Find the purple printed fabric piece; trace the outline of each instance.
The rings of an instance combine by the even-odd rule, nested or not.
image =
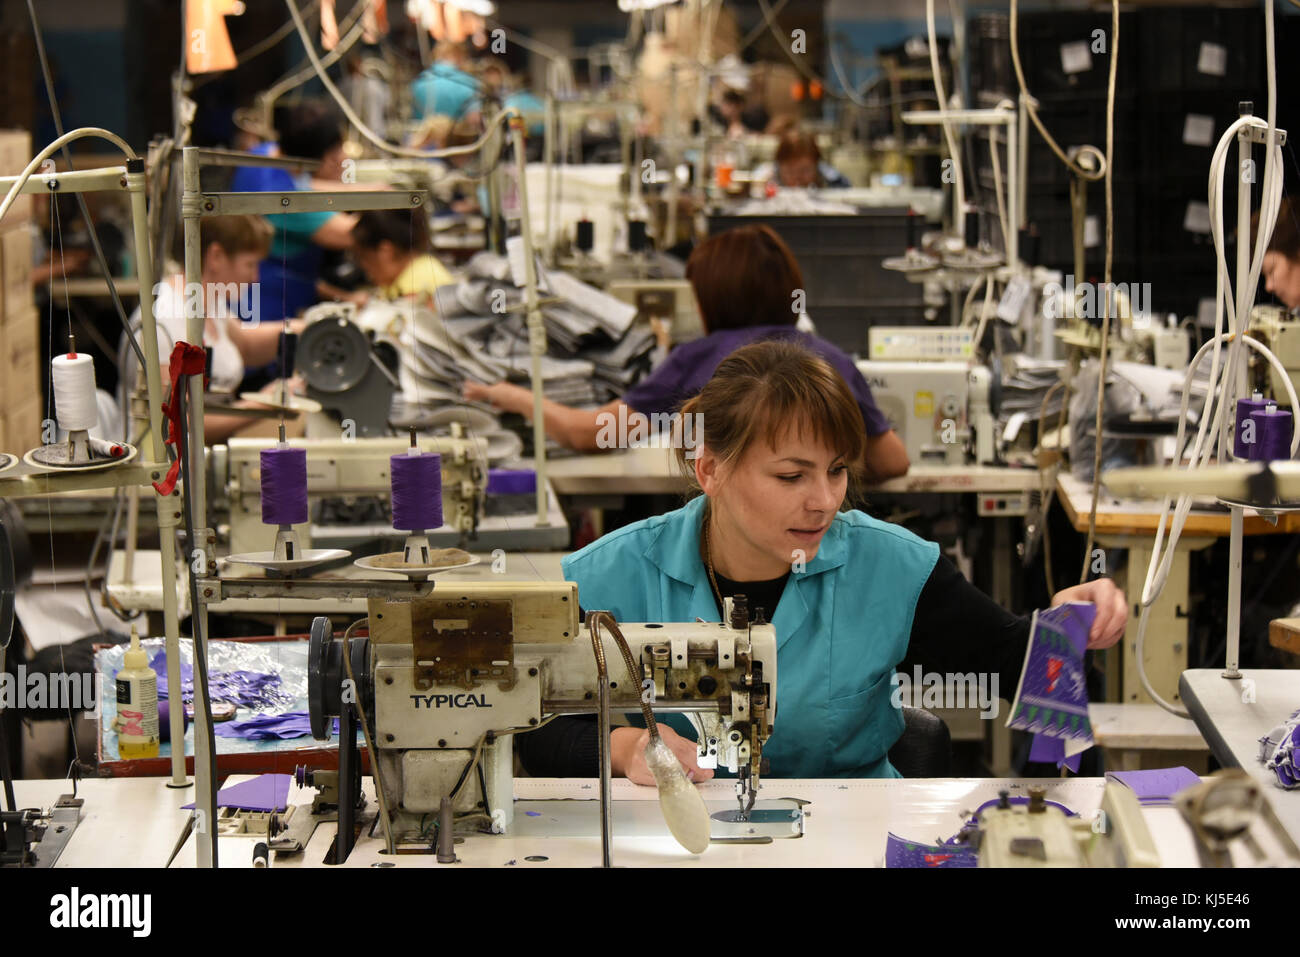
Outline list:
[[[1297,710],[1285,721],[1271,730],[1268,734],[1260,738],[1259,760],[1265,763],[1267,768],[1274,772],[1277,785],[1285,789],[1294,789],[1300,786],[1300,770],[1297,766],[1296,748],[1300,746],[1300,710]]]
[[[1089,717],[1084,662],[1088,634],[1096,613],[1093,603],[1073,602],[1035,613],[1021,678],[1008,722],[1009,727],[1072,742],[1062,752],[1061,757],[1071,756],[1094,743]]]
[[[934,869],[957,868],[973,868],[978,866],[978,855],[971,847],[962,845],[932,845],[909,841],[889,832],[888,837],[885,864],[886,868],[927,868]]]
[[[242,707],[257,709],[277,707],[287,703],[289,699],[281,689],[281,679],[278,674],[238,670],[225,672],[215,671],[209,673],[209,696],[212,701],[227,701]],[[150,666],[158,676],[158,698],[163,699],[170,697],[167,685],[167,660],[165,651],[160,651],[150,660]],[[193,666],[182,661],[180,667],[182,700],[187,703],[192,702],[194,697]]]
[[[226,807],[249,811],[269,812],[286,810],[288,796],[292,779],[292,775],[267,773],[247,781],[218,790],[216,807]],[[192,809],[194,804],[183,805],[183,809]]]

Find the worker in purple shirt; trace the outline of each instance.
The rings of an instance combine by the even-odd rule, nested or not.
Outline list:
[[[694,290],[707,336],[677,346],[663,363],[623,396],[597,409],[575,409],[544,398],[543,411],[546,433],[560,444],[585,453],[624,445],[610,439],[635,431],[636,412],[648,416],[672,414],[703,387],[725,357],[745,344],[764,339],[789,339],[822,356],[846,382],[862,412],[867,438],[864,466],[869,477],[878,481],[905,474],[910,464],[903,443],[876,405],[869,387],[849,356],[827,341],[796,329],[796,307],[804,289],[802,273],[790,249],[768,225],[751,225],[732,229],[709,238],[694,249],[685,270]],[[503,382],[490,385],[467,382],[463,390],[466,399],[490,402],[494,407],[531,418],[534,400],[530,389]]]

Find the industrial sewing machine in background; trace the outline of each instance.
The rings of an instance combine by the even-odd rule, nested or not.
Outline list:
[[[546,715],[595,713],[602,695],[592,641],[579,618],[577,585],[570,583],[480,583],[425,587],[414,597],[407,587],[375,582],[368,598],[368,637],[334,638],[328,618],[317,618],[312,626],[308,665],[308,701],[313,734],[320,740],[331,739],[331,719],[339,717],[338,834],[334,863],[345,861],[353,845],[361,779],[354,701],[364,713],[380,809],[398,852],[432,852],[430,832],[439,818],[438,860],[450,853],[453,821],[481,820],[494,833],[511,833],[514,821],[513,736],[539,727]],[[699,732],[699,765],[736,771],[740,821],[750,810],[759,787],[763,745],[774,729],[776,693],[776,632],[771,624],[755,624],[728,599],[727,622],[619,624],[637,671],[629,677],[622,652],[607,628],[599,637],[608,667],[609,709],[630,712],[648,700],[655,711],[687,713]],[[791,833],[789,813],[781,826]]]
[[[391,528],[389,458],[410,448],[407,438],[293,439],[290,445],[307,448],[307,482],[312,521],[296,528],[303,547],[358,548],[374,544],[400,548],[405,534]],[[441,454],[443,513],[446,522],[441,529],[427,531],[431,546],[440,547],[504,548],[541,550],[566,547],[570,531],[548,486],[550,525],[538,527],[528,516],[484,519],[487,477],[484,439],[452,436],[419,438],[420,450]],[[260,451],[275,444],[273,440],[232,438],[227,445],[214,446],[210,453],[211,489],[226,490],[225,496],[214,496],[213,507],[228,511],[230,552],[237,553],[262,549],[267,532],[261,520]]]
[[[894,327],[875,326],[869,330],[869,359],[857,361],[857,367],[867,381],[877,405],[903,441],[913,464],[995,464],[999,461],[996,420],[1000,384],[987,366],[974,363],[973,330],[966,328]]]
[[[1249,323],[1249,334],[1263,342],[1278,358],[1286,370],[1294,388],[1300,393],[1300,319],[1282,307],[1263,305],[1252,308]],[[1286,389],[1279,375],[1269,364],[1258,362],[1262,372],[1266,368],[1268,389],[1263,390],[1284,405],[1287,400]],[[1254,355],[1251,362],[1256,365]]]

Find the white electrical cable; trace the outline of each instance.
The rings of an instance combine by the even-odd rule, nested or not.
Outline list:
[[[986,293],[978,324],[974,336],[972,344],[974,350],[978,351],[990,313],[995,284],[991,277],[986,284]]]
[[[1187,469],[1206,465],[1217,443],[1205,441],[1207,437],[1217,438],[1218,449],[1225,448],[1224,422],[1227,417],[1245,348],[1259,352],[1279,374],[1293,408],[1300,408],[1293,385],[1276,356],[1258,341],[1243,334],[1249,306],[1254,300],[1264,255],[1276,221],[1282,193],[1281,150],[1275,143],[1276,122],[1276,69],[1274,47],[1274,13],[1272,0],[1265,1],[1267,83],[1268,87],[1267,121],[1252,116],[1239,118],[1223,133],[1210,164],[1208,187],[1211,228],[1217,259],[1215,336],[1198,350],[1185,377],[1178,433],[1175,446],[1175,466],[1181,465],[1185,423],[1192,379],[1208,348],[1213,350],[1211,373],[1195,442],[1191,448]],[[1265,167],[1261,187],[1262,198],[1253,254],[1250,259],[1245,284],[1233,291],[1224,248],[1221,196],[1227,152],[1243,128],[1248,126],[1265,129]],[[1161,697],[1153,687],[1146,672],[1143,652],[1150,607],[1162,593],[1191,503],[1191,495],[1181,495],[1176,505],[1167,544],[1161,552],[1170,497],[1163,497],[1156,538],[1143,587],[1135,651],[1139,677],[1146,692],[1162,708],[1184,718],[1189,714]],[[1220,350],[1225,341],[1229,343],[1229,356],[1220,381]],[[1291,456],[1300,448],[1300,430],[1292,436]],[[1209,411],[1217,393],[1218,399],[1211,429]],[[1250,244],[1250,235],[1238,235],[1237,242]],[[1225,317],[1228,329],[1223,331]]]
[[[953,213],[954,229],[960,232],[963,228],[963,218],[966,210],[961,155],[957,147],[951,123],[945,119],[941,124],[952,164],[954,191],[954,202]],[[938,101],[938,110],[943,111],[949,109],[942,80],[938,53],[935,22],[934,0],[926,0],[926,13],[929,51],[933,83]]]
[[[306,52],[316,70],[318,77],[347,119],[365,139],[377,148],[392,155],[428,160],[471,154],[480,151],[491,136],[495,135],[497,123],[504,117],[519,116],[519,111],[508,108],[494,120],[488,124],[488,128],[480,139],[469,145],[430,150],[412,149],[385,141],[367,126],[355,112],[329,77],[320,60],[294,0],[285,0]]]
[[[120,150],[130,159],[138,159],[137,154],[125,141],[110,131],[100,128],[87,127],[72,130],[57,138],[38,153],[18,175],[15,182],[0,204],[0,221],[4,217],[28,180],[40,167],[45,160],[65,144],[76,140],[93,136],[107,140]]]
[[[98,424],[98,409],[93,361],[90,355],[85,353],[68,353],[54,356],[51,364],[52,384],[54,393],[57,421],[60,428],[68,432],[93,429]]]
[[[994,181],[996,205],[1002,237],[1004,256],[1009,254],[1011,248],[1010,243],[1009,218],[1004,192],[1001,168],[996,141],[997,135],[997,127],[991,127],[989,131],[989,145]]]
[[[1051,150],[1071,172],[1082,179],[1095,182],[1102,179],[1106,173],[1107,161],[1105,155],[1093,145],[1085,145],[1078,148],[1074,158],[1069,157],[1047,130],[1037,112],[1037,101],[1028,90],[1018,51],[1018,0],[1011,0],[1009,19],[1012,63],[1027,114]],[[1081,162],[1085,158],[1096,168],[1089,169]]]

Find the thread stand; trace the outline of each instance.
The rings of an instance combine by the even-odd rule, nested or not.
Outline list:
[[[420,565],[430,565],[430,547],[428,539],[423,530],[413,530],[404,543],[403,560],[405,564]]]
[[[277,528],[272,551],[232,554],[227,560],[234,563],[257,566],[274,575],[282,576],[324,564],[348,559],[352,553],[342,549],[303,549],[294,525],[308,520],[306,468],[306,453],[302,449],[292,451],[285,440],[284,422],[280,426],[280,441],[278,446],[262,451],[260,480],[263,499],[262,521]],[[287,489],[290,494],[288,500],[281,502],[280,497]],[[289,455],[288,463],[277,457]]]
[[[417,564],[407,561],[407,551],[385,553],[356,559],[354,563],[357,567],[370,571],[395,573],[412,580],[425,579],[438,573],[470,567],[479,563],[479,558],[458,548],[428,549],[427,539],[421,535],[428,558],[427,562]],[[406,548],[410,549],[414,535],[407,539]]]

